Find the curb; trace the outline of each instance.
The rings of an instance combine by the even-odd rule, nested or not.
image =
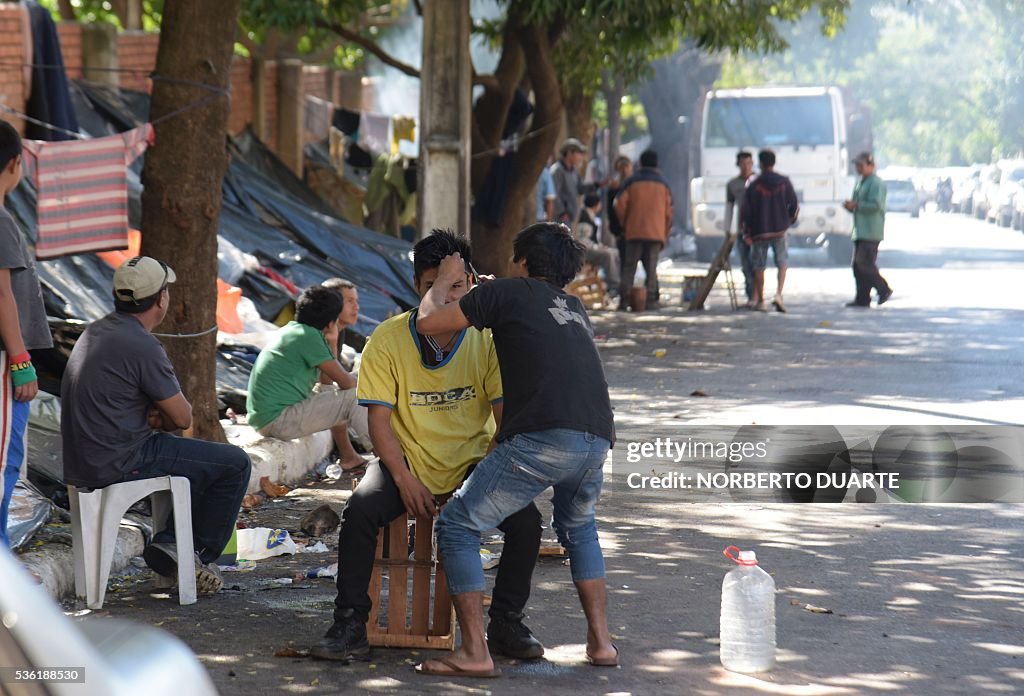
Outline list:
[[[224,428],[229,442],[241,447],[249,454],[252,461],[252,471],[247,493],[259,492],[259,479],[268,475],[273,482],[291,485],[304,479],[331,450],[333,441],[328,431],[292,441],[283,441],[264,438],[247,426],[229,425]],[[18,560],[31,572],[38,576],[39,582],[50,596],[59,602],[75,596],[73,555],[71,545],[51,542],[35,550],[18,555]],[[120,526],[111,569],[111,576],[128,566],[132,558],[141,555],[144,547],[144,535],[134,527]]]

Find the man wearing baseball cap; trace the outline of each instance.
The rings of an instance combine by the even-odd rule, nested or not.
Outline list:
[[[556,198],[554,208],[554,221],[560,222],[570,227],[574,225],[579,216],[580,208],[580,196],[597,191],[597,186],[590,184],[583,184],[580,177],[579,168],[583,161],[588,148],[576,138],[570,137],[562,145],[560,149],[561,159],[549,168],[555,185]]]
[[[249,483],[251,462],[240,447],[180,437],[170,432],[189,428],[192,422],[192,407],[183,395],[166,352],[152,331],[165,318],[170,300],[169,285],[177,280],[174,271],[161,261],[145,256],[126,260],[113,274],[114,311],[89,326],[75,344],[64,373],[61,392],[64,482],[82,488],[100,488],[116,483],[170,475],[187,477],[191,485],[192,523],[199,594],[217,593],[224,584],[214,560],[220,556],[235,527],[239,506]],[[169,577],[177,576],[177,553],[173,525],[156,535],[143,552],[143,559],[158,574]]]

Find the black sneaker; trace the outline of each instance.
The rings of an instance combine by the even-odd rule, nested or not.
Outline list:
[[[365,622],[361,621],[355,614],[354,610],[348,608],[343,619],[335,621],[324,637],[319,643],[310,649],[310,655],[317,659],[347,662],[355,660],[369,660],[370,648],[367,638]]]
[[[159,575],[166,577],[173,578],[177,578],[177,552],[176,545],[172,543],[161,543],[152,543],[143,550],[142,557],[146,564],[150,568]]]
[[[530,630],[522,621],[524,617],[523,613],[508,612],[502,617],[491,617],[487,632],[487,641],[490,651],[513,659],[534,659],[542,657],[545,651],[543,645],[534,636]]]
[[[883,295],[879,295],[877,299],[877,305],[880,306],[890,300],[893,294],[893,290],[891,288]]]

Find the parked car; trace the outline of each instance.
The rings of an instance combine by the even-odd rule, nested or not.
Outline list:
[[[1017,185],[1017,192],[1014,197],[1013,210],[1011,221],[1011,227],[1016,230],[1024,231],[1024,181],[1019,181]]]
[[[987,219],[993,202],[998,196],[1000,170],[994,165],[987,165],[981,169],[979,180],[980,184],[974,192],[972,199],[972,210],[975,217],[980,220]]]
[[[76,621],[69,619],[44,591],[32,581],[5,547],[0,552],[0,661],[5,670],[0,693],[65,695],[92,694],[107,696],[216,696],[217,692],[209,676],[194,654],[178,639],[159,629],[130,621],[89,617]],[[20,681],[21,685],[7,690]]]
[[[922,204],[913,181],[906,179],[893,179],[885,181],[887,189],[886,206],[887,212],[903,212],[908,213],[914,218],[919,217]]]
[[[1000,226],[1007,227],[1011,226],[1014,210],[1014,200],[1019,189],[1020,182],[1024,181],[1024,162],[1015,160],[1000,161],[997,166],[1000,172],[1000,182],[991,207],[989,211],[989,217]]]
[[[971,214],[973,209],[973,197],[975,192],[980,186],[980,168],[975,168],[955,182],[952,202],[954,209],[963,214]]]

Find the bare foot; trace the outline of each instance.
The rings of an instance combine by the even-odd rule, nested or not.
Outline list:
[[[367,460],[357,454],[354,457],[346,459],[339,459],[338,463],[344,471],[348,472],[366,466]]]
[[[425,661],[417,667],[415,671],[425,674],[441,676],[480,676],[491,675],[496,676],[497,671],[489,654],[483,658],[473,659],[461,649],[457,649],[449,656],[443,659],[433,659]]]

